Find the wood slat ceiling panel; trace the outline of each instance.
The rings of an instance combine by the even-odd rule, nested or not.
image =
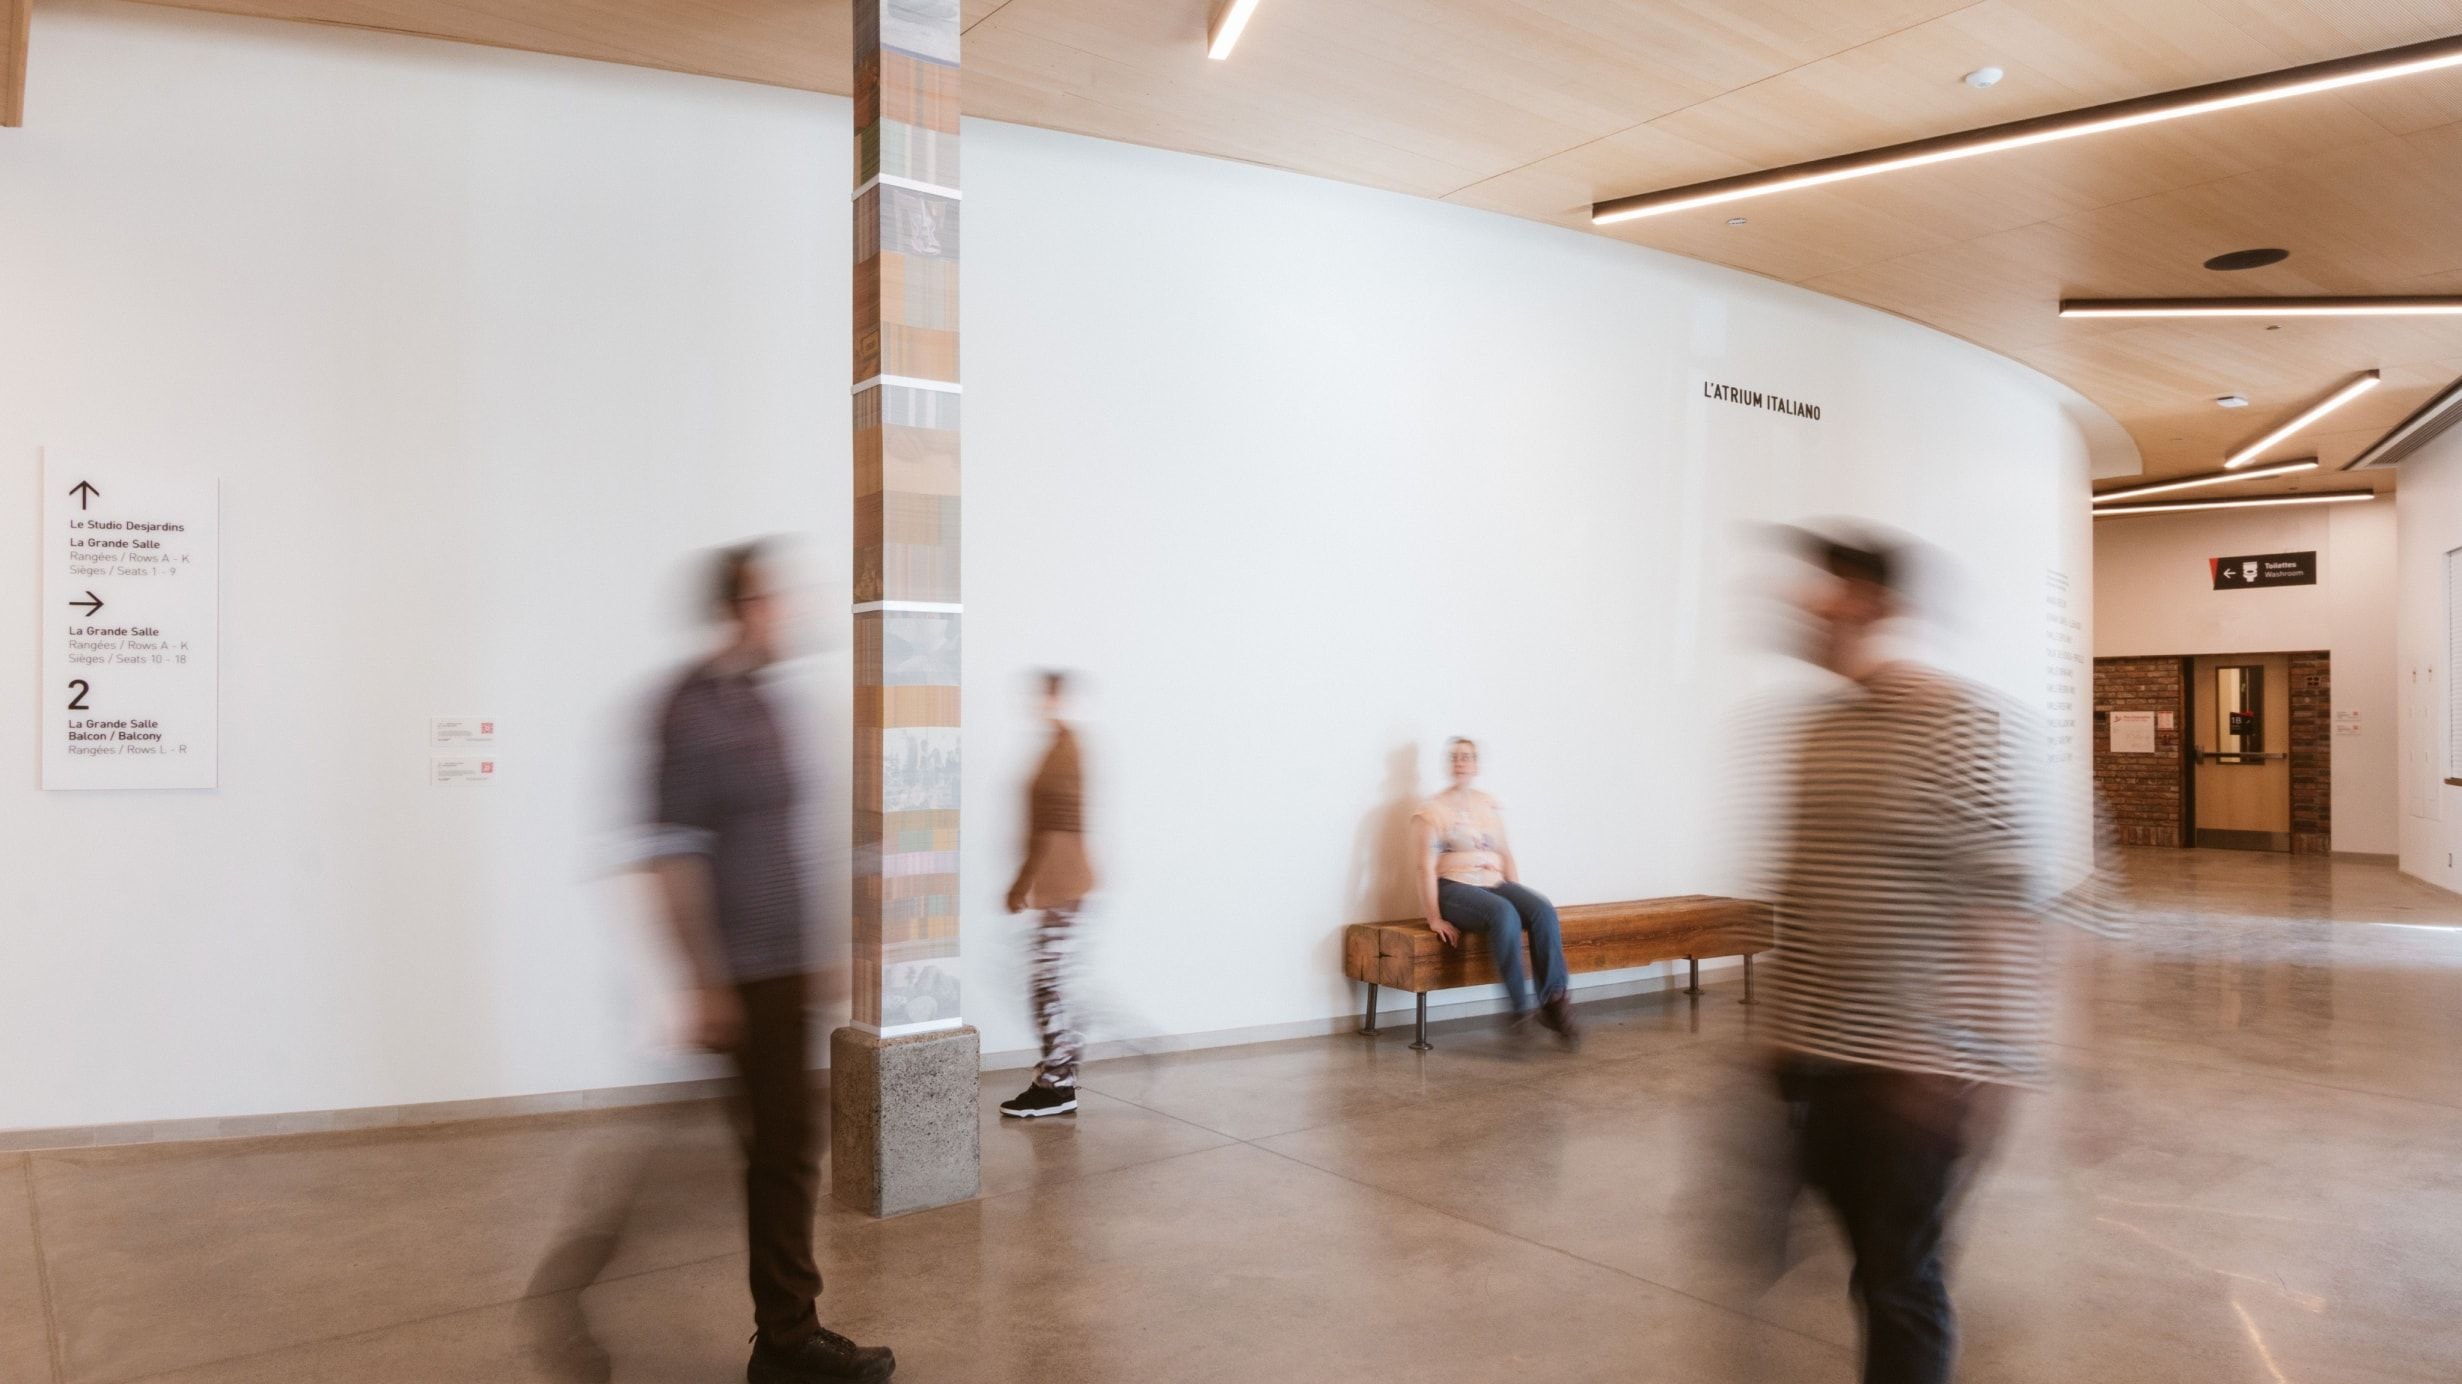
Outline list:
[[[386,31],[843,94],[851,91],[851,14],[844,0],[804,3],[788,0],[417,0],[140,0],[175,8]]]
[[[1595,200],[2462,33],[2462,0],[1263,0],[1233,62],[1209,63],[1201,51],[1212,0],[948,0],[963,5],[969,114],[1292,169],[1584,229]],[[2462,292],[2462,74],[2447,73],[1636,222],[1608,234],[1793,282],[1922,321],[2045,370],[2112,411],[2138,440],[2152,475],[2208,470],[2230,444],[2365,367],[2386,370],[2386,386],[2337,417],[2317,442],[2350,453],[2462,369],[2462,322],[2408,320],[2167,323],[2060,321],[2059,297]],[[399,31],[842,93],[848,88],[849,15],[844,0],[169,0],[189,8]],[[2293,250],[2286,264],[2234,276],[2202,270],[2205,257],[2260,244]],[[1977,92],[1958,79],[1985,64],[2006,69],[2002,84]],[[2225,414],[2211,396],[2247,392],[2257,407]]]
[[[1208,0],[1014,0],[969,33],[970,111],[1097,135],[1315,171],[1332,158],[1351,179],[1434,197],[1699,102],[1956,8],[1954,0],[1784,0],[1721,5],[1503,3],[1498,0],[1349,0],[1337,6],[1287,4],[1260,9],[1230,66],[1199,61]]]
[[[21,123],[27,58],[27,44],[30,27],[32,0],[0,0],[0,126],[15,126]]]
[[[2288,63],[2394,46],[2462,32],[2462,0],[2397,0],[2393,3],[2369,3],[2365,0],[2315,0],[2203,0],[2203,7],[2223,23],[2264,43]]]

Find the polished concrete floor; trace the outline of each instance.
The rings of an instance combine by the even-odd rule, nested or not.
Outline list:
[[[1513,1044],[1482,1022],[1439,1030],[1435,1052],[1413,1054],[1402,1031],[1095,1063],[1081,1113],[1020,1125],[992,1112],[1017,1077],[987,1078],[982,1091],[985,1191],[979,1201],[882,1223],[830,1209],[819,1224],[829,1322],[898,1349],[901,1381],[1610,1380],[1850,1380],[1852,1335],[1841,1256],[1815,1217],[1801,1217],[1803,1252],[1773,1287],[1739,1271],[1727,1185],[1752,1012],[1721,986],[1697,1003],[1672,995],[1591,1005],[1590,1040],[1577,1055]],[[2133,852],[2134,937],[2067,946],[2058,1088],[2027,1101],[1973,1207],[1959,1274],[1967,1381],[2321,1384],[2462,1379],[2462,902],[2377,866],[2224,852]],[[392,1131],[0,1156],[0,1381],[398,1384],[557,1379],[537,1343],[557,1337],[568,1298],[524,1298],[541,1255],[576,1211],[646,1165],[639,1205],[605,1279],[579,1299],[626,1381],[740,1380],[748,1311],[724,1132],[705,1106]]]

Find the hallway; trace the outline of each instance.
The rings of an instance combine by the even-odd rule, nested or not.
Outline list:
[[[1842,1260],[1826,1231],[1766,1297],[1705,1248],[1728,1238],[1715,1136],[1741,1097],[1750,1011],[1729,982],[1695,1004],[1674,993],[1586,1005],[1590,1038],[1578,1055],[1514,1043],[1478,1021],[1439,1027],[1433,1053],[1412,1054],[1405,1030],[1091,1063],[1081,1114],[1020,1126],[993,1113],[1017,1074],[983,1081],[984,1197],[884,1223],[832,1208],[821,1223],[825,1321],[898,1350],[901,1381],[1601,1380],[1847,1380],[1853,1369]],[[2140,914],[2127,942],[2067,937],[2058,1089],[2026,1101],[1974,1208],[1961,1278],[1966,1380],[2338,1384],[2462,1378],[2462,1260],[2462,902],[2375,865],[2255,853],[2136,851],[2128,859]],[[746,1316],[734,1185],[717,1113],[695,1105],[276,1140],[0,1154],[0,1379],[84,1384],[546,1380],[527,1350],[542,1309],[519,1299],[566,1212],[575,1172],[656,1150],[646,1192],[608,1279],[584,1299],[623,1381],[740,1379]]]

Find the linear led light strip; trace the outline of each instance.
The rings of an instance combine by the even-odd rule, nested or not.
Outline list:
[[[2067,318],[2254,318],[2378,316],[2462,315],[2462,296],[2375,296],[2365,297],[2211,298],[2197,299],[2079,299],[2062,301],[2057,315]]]
[[[2231,109],[2462,65],[2462,38],[2448,38],[2034,118],[1596,203],[1593,224],[1608,224]]]
[[[2355,491],[2287,496],[2165,503],[2093,509],[2096,520],[2125,516],[2255,507],[2360,502],[2377,498],[2373,491]]]
[[[1216,18],[1208,43],[1207,57],[1214,60],[1226,60],[1241,37],[1260,0],[1229,0]]]
[[[2244,470],[2201,474],[2165,482],[2095,493],[2092,504],[2100,505],[2113,501],[2228,483],[2242,482],[2314,470],[2321,464],[2318,459],[2311,458]]]
[[[2224,470],[2236,470],[2250,464],[2271,447],[2296,434],[2346,403],[2376,386],[2382,377],[2379,372],[2371,370],[2356,377],[2326,397],[2254,441],[2234,451],[2223,463]]]
[[[2458,379],[2380,437],[2343,468],[2347,471],[2368,468],[2389,461],[2400,461],[2462,419],[2462,379]]]

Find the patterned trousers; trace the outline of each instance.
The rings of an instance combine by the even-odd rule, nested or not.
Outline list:
[[[1042,1059],[1036,1080],[1038,1085],[1056,1088],[1074,1088],[1083,1036],[1068,1027],[1064,996],[1069,947],[1076,918],[1075,907],[1043,909],[1033,938],[1031,965],[1031,999],[1042,1042]]]

